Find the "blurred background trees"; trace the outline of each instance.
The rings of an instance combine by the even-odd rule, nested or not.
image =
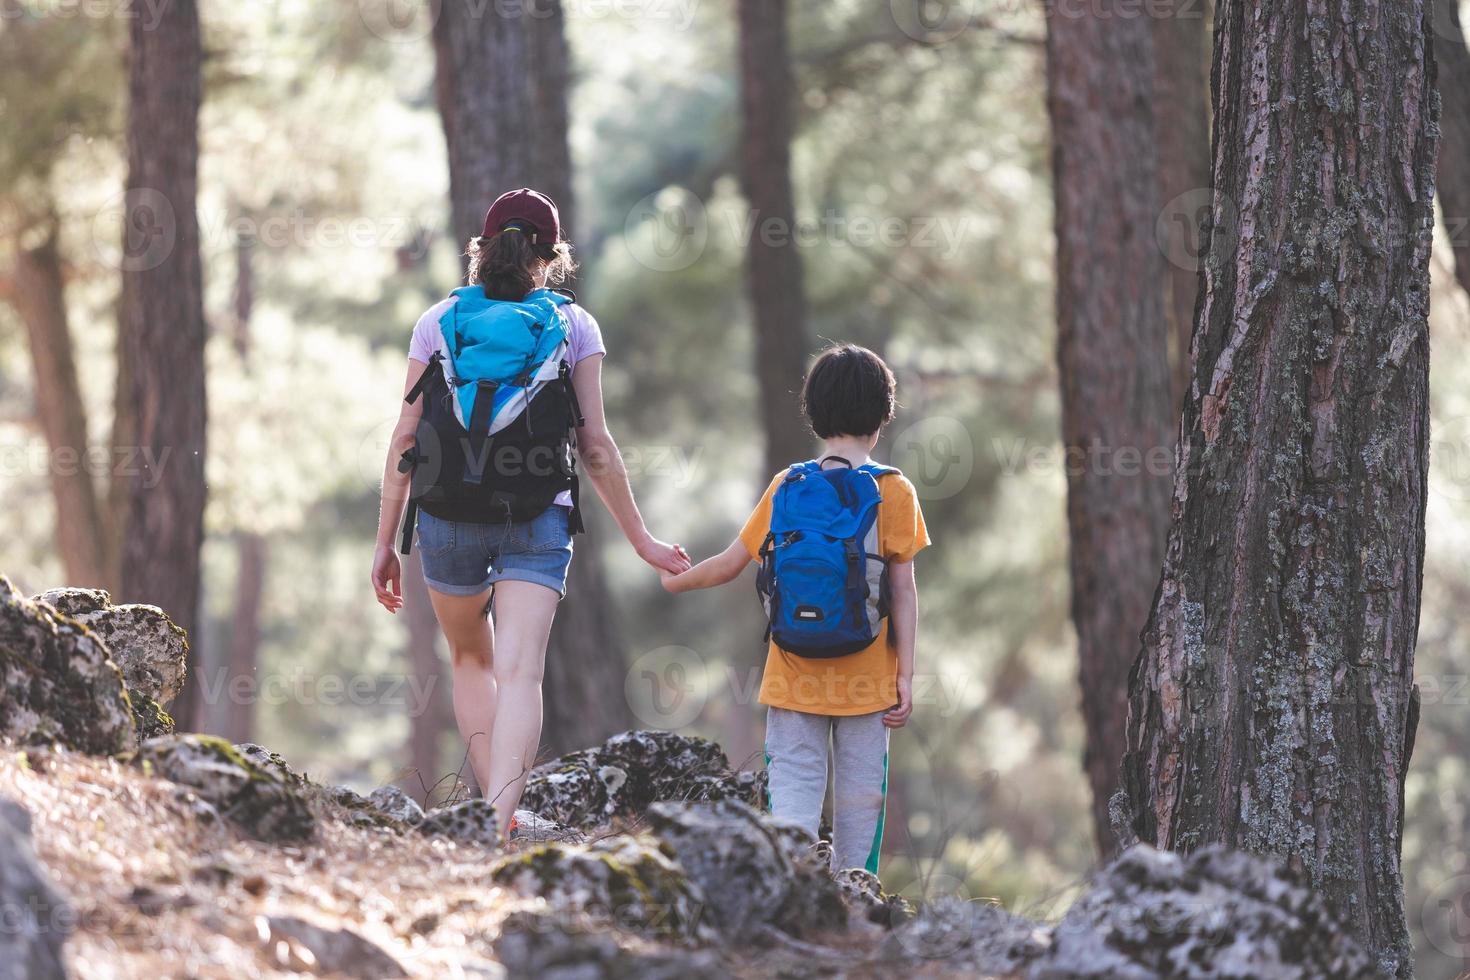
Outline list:
[[[203,95],[197,196],[209,409],[200,613],[193,633],[209,726],[254,735],[318,777],[369,784],[399,778],[416,789],[460,768],[463,749],[445,720],[432,621],[380,615],[365,584],[384,441],[397,409],[409,332],[417,316],[463,276],[462,247],[494,193],[525,182],[560,194],[583,268],[576,291],[604,327],[609,414],[652,529],[701,555],[726,546],[770,475],[746,232],[756,192],[746,187],[740,14],[723,4],[533,5],[558,16],[456,32],[454,44],[520,45],[465,77],[460,97],[489,116],[453,129],[479,150],[446,146],[440,64],[454,9],[376,1],[236,5],[200,0]],[[1045,18],[1032,6],[983,11],[957,4],[933,18],[914,5],[836,0],[786,9],[789,181],[807,349],[828,338],[879,349],[899,373],[901,412],[879,452],[916,482],[937,545],[921,559],[922,663],[932,682],[910,728],[895,738],[885,879],[912,895],[945,889],[1043,914],[1062,905],[1097,858],[1074,633],[1058,357],[1058,244],[1050,149]],[[117,385],[129,26],[121,17],[58,17],[54,4],[0,3],[0,507],[11,516],[0,568],[31,592],[68,580],[109,583],[112,460],[67,477],[49,447],[113,445]],[[1470,304],[1454,284],[1453,234],[1436,241],[1433,293],[1432,458],[1418,670],[1424,714],[1406,783],[1404,866],[1420,976],[1452,977],[1462,966],[1432,923],[1467,867],[1470,640],[1458,615],[1470,593],[1470,388],[1465,367]],[[558,622],[599,642],[548,654],[548,706],[578,706],[560,725],[569,748],[616,726],[670,724],[721,739],[760,730],[753,672],[764,626],[745,587],[671,600],[591,504],[593,532],[579,541],[574,576],[602,575],[607,602],[564,603]],[[1163,48],[1159,35],[1208,30],[1183,18],[1156,19],[1152,89],[1158,191],[1142,237],[1154,236],[1168,361],[1178,389],[1181,317],[1196,258],[1201,179],[1178,177],[1167,142],[1201,117],[1204,38]],[[50,430],[57,368],[46,344],[69,340],[85,429]],[[48,319],[17,298],[17,262],[54,241]],[[540,121],[564,98],[567,124],[501,138],[533,94]],[[504,158],[559,139],[566,162],[523,176]],[[89,526],[57,480],[93,494],[101,531]],[[658,705],[627,685],[629,668],[657,683]],[[1464,228],[1463,208],[1444,196],[1445,229]],[[481,182],[455,196],[453,174]]]

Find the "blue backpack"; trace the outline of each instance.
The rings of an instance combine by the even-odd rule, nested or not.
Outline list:
[[[564,491],[570,491],[573,506],[569,524],[574,533],[580,530],[573,430],[583,424],[568,364],[569,327],[562,309],[573,297],[547,289],[535,289],[519,302],[489,299],[480,285],[454,289],[455,302],[440,316],[440,339],[427,369],[405,398],[409,403],[425,399],[413,446],[401,456],[399,471],[411,474],[409,504],[404,517],[401,551],[409,554],[417,509],[446,520],[486,523],[529,521],[541,513]]]
[[[792,465],[773,496],[770,530],[761,548],[757,587],[769,620],[768,637],[784,650],[808,658],[834,658],[861,651],[878,638],[881,621],[888,616],[888,564],[878,551],[877,517],[881,496],[876,478],[898,470],[870,463],[856,468],[839,456]],[[846,466],[823,470],[822,463],[835,460]]]

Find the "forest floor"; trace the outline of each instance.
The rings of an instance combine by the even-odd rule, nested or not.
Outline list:
[[[90,757],[60,750],[0,751],[0,789],[31,813],[33,848],[70,908],[37,910],[56,927],[73,930],[66,944],[67,966],[76,978],[257,977],[331,972],[303,960],[300,947],[271,933],[271,918],[296,917],[329,930],[347,929],[392,956],[411,976],[443,978],[510,976],[496,960],[495,942],[507,915],[547,905],[491,884],[489,871],[507,852],[477,844],[353,825],[351,811],[323,798],[311,801],[317,828],[309,840],[295,844],[263,843],[244,838],[224,819],[201,820],[199,802],[180,787],[113,758]],[[733,976],[810,975],[891,976],[899,964],[879,961],[876,954],[887,931],[876,927],[833,935],[829,946],[816,936],[764,948],[718,949],[699,965]],[[935,964],[906,964],[905,975],[942,977],[972,974]]]

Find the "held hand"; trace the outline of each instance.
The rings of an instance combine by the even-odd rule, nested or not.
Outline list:
[[[672,594],[676,594],[681,591],[677,584],[679,576],[664,569],[659,569],[659,576],[662,584],[666,591]]]
[[[667,544],[650,536],[643,542],[635,547],[637,554],[647,563],[662,572],[677,574],[688,570],[692,564],[688,555],[681,546]]]
[[[901,728],[905,725],[912,712],[912,681],[910,676],[900,675],[897,680],[898,698],[897,704],[882,716],[882,722],[884,726],[893,729]]]
[[[375,550],[372,567],[371,578],[377,599],[384,608],[391,613],[396,613],[403,605],[401,585],[401,568],[398,554],[390,546],[378,545]]]

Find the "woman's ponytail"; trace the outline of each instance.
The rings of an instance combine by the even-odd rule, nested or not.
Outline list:
[[[547,286],[562,284],[576,268],[572,260],[570,243],[532,244],[529,235],[516,227],[509,227],[490,237],[477,237],[470,240],[466,252],[469,259],[468,282],[483,285],[487,298],[519,302],[536,287],[536,274],[544,263]]]

